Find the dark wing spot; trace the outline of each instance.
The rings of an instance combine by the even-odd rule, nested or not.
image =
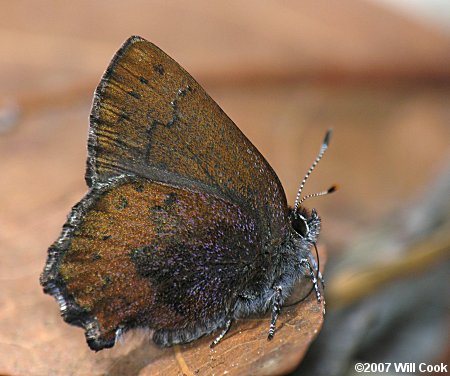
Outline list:
[[[128,121],[130,120],[130,116],[124,111],[121,111],[119,119],[119,122],[122,122],[124,120]]]
[[[177,197],[176,193],[172,192],[167,195],[165,200],[164,203],[165,205],[170,206],[176,202],[177,201]]]
[[[177,96],[180,97],[185,97],[188,92],[192,92],[192,89],[190,85],[188,85],[183,89],[179,89],[177,93]]]
[[[174,109],[175,107],[174,112],[172,119],[166,124],[164,125],[168,128],[171,128],[179,119],[178,114],[176,112],[177,110],[175,106]],[[176,106],[176,105],[177,104],[173,105]]]
[[[102,279],[102,288],[104,288],[111,284],[112,280],[112,278],[108,275],[106,276]]]
[[[139,80],[140,82],[144,84],[148,84],[148,80],[141,76],[140,75]]]
[[[122,210],[128,207],[128,200],[125,196],[121,196],[119,200],[120,200],[118,204],[116,205],[116,209],[121,210]]]
[[[105,235],[102,237],[102,241],[103,239],[104,241],[110,239],[111,237],[111,235]]]
[[[141,95],[138,93],[134,91],[129,91],[128,94],[133,97],[137,99],[141,99]]]
[[[163,207],[159,205],[155,205],[155,206],[150,207],[150,211],[153,212],[160,212],[164,210],[164,208]]]
[[[160,64],[155,64],[154,66],[153,64],[153,69],[158,73],[161,75],[162,75],[166,72],[165,71],[162,65]]]

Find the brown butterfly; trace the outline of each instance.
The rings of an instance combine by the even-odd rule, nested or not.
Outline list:
[[[65,322],[83,327],[89,347],[96,351],[113,346],[122,332],[134,327],[146,327],[153,330],[153,341],[164,346],[188,342],[217,330],[221,331],[214,344],[219,342],[235,319],[272,310],[269,338],[273,336],[279,311],[296,284],[305,284],[305,277],[312,280],[319,301],[321,296],[317,280],[319,272],[311,251],[320,231],[320,220],[315,210],[309,212],[300,205],[305,198],[329,193],[335,188],[299,199],[300,193],[307,178],[327,148],[330,132],[328,132],[319,155],[303,181],[294,208],[288,208],[284,191],[276,174],[265,159],[220,108],[184,69],[152,43],[135,36],[128,39],[113,58],[95,93],[90,122],[86,179],[90,191],[73,208],[59,238],[49,249],[47,262],[40,280],[45,292],[56,297]]]

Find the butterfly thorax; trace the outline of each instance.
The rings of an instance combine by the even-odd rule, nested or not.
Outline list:
[[[291,301],[289,298],[294,291],[297,293],[298,286],[305,286],[305,280],[309,278],[310,271],[306,267],[302,260],[307,260],[316,268],[316,264],[314,258],[311,253],[311,248],[317,240],[320,229],[320,219],[314,209],[309,215],[306,210],[302,210],[302,214],[306,220],[308,231],[302,235],[295,231],[292,225],[288,237],[285,242],[272,252],[273,257],[269,266],[255,275],[254,279],[249,281],[246,289],[238,295],[234,310],[234,318],[243,318],[253,314],[259,314],[264,313],[270,308],[274,294],[275,289],[281,287],[282,291],[282,303],[287,300]]]

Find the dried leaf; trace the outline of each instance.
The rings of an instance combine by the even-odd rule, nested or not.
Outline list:
[[[255,375],[271,375],[284,374],[294,369],[302,359],[307,349],[318,333],[323,323],[322,307],[318,303],[312,293],[307,300],[291,307],[284,308],[278,322],[278,329],[273,340],[267,341],[267,333],[270,320],[268,316],[257,319],[242,320],[230,331],[220,344],[213,349],[209,348],[211,337],[205,338],[197,343],[175,347],[172,354],[157,359],[141,371],[140,375],[177,375],[181,373],[188,375],[209,375],[213,374],[234,375],[250,374]]]

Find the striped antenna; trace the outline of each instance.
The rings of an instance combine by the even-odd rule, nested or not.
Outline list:
[[[297,213],[300,204],[309,198],[314,197],[325,195],[332,192],[336,189],[336,185],[325,191],[308,195],[302,198],[301,199],[301,194],[307,180],[323,156],[328,147],[330,138],[332,133],[332,129],[329,129],[326,134],[324,139],[320,150],[316,158],[309,169],[302,181],[299,188],[295,201],[294,208],[294,213]]]
[[[299,206],[306,200],[310,198],[322,196],[332,193],[338,189],[338,187],[337,185],[333,185],[328,189],[327,190],[315,193],[309,194],[300,199],[299,203],[298,201],[298,206]]]

